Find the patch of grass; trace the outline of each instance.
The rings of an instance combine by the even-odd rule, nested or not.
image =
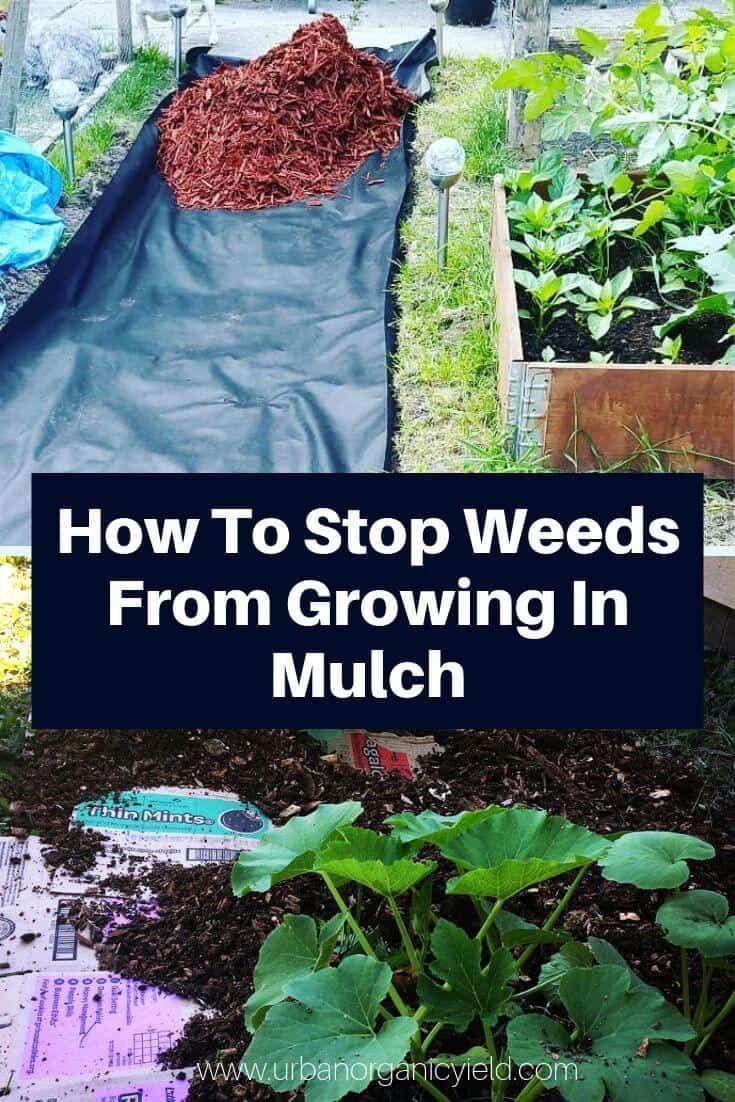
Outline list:
[[[86,122],[75,131],[75,165],[78,178],[84,176],[109,149],[118,135],[132,135],[160,97],[172,87],[172,72],[170,58],[156,47],[148,46],[139,50],[130,66],[116,81]],[[63,175],[65,194],[73,196],[75,189],[70,187],[66,174],[62,143],[57,143],[50,152],[49,159]]]
[[[30,611],[31,564],[29,559],[1,556],[0,561],[0,820],[8,805],[1,792],[9,779],[13,761],[21,750],[26,729],[30,702],[31,628]]]
[[[497,352],[494,328],[491,266],[488,243],[490,225],[493,177],[511,162],[504,138],[503,102],[491,88],[498,64],[489,58],[469,59],[449,58],[440,73],[431,73],[436,95],[417,109],[416,157],[420,157],[437,136],[456,137],[464,146],[468,157],[464,177],[451,191],[448,267],[440,274],[436,266],[436,222],[437,196],[421,168],[417,168],[417,193],[413,210],[402,231],[407,256],[398,274],[396,287],[400,310],[399,347],[393,380],[401,418],[396,440],[397,463],[403,471],[490,470],[529,470],[533,465],[526,461],[516,462],[507,454],[497,395]]]

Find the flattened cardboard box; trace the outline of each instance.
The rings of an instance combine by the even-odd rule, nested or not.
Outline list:
[[[72,814],[71,824],[100,832],[106,840],[94,867],[81,876],[73,876],[61,868],[53,879],[53,890],[70,894],[84,893],[114,873],[133,874],[146,871],[156,862],[176,863],[187,867],[210,862],[235,862],[238,852],[254,847],[271,822],[255,805],[241,802],[234,793],[171,787],[158,787],[151,789],[137,789],[111,794],[77,805]]]
[[[332,731],[322,742],[328,752],[334,753],[344,762],[359,771],[380,774],[397,773],[409,779],[414,778],[419,770],[419,759],[425,755],[442,752],[442,748],[429,736],[397,735],[385,732],[374,734],[361,729],[345,730]]]
[[[190,1088],[190,1073],[161,1072],[128,1076],[122,1078],[112,1077],[105,1085],[99,1081],[92,1082],[70,1081],[46,1088],[22,1087],[11,1087],[8,1096],[11,1102],[185,1102]]]
[[[47,1088],[71,1087],[71,1082],[91,1082],[100,1087],[121,1078],[160,1076],[159,1056],[177,1042],[187,1021],[202,1010],[196,1004],[141,983],[106,972],[88,973],[56,973],[11,976],[0,980],[4,1028],[0,1028],[0,1063],[16,1091],[36,1089],[39,1097],[59,1097]]]
[[[74,897],[51,894],[52,877],[44,863],[39,840],[33,836],[23,841],[12,837],[0,837],[0,964],[4,975],[27,971],[71,970],[78,971],[91,971],[97,968],[94,951],[81,943],[77,929],[70,920],[69,913]]]

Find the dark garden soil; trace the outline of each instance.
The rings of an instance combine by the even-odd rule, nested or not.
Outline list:
[[[539,335],[530,319],[520,318],[524,352],[530,360],[541,360],[544,347],[553,347],[555,362],[589,363],[593,351],[612,353],[612,362],[633,364],[661,361],[653,349],[660,343],[653,329],[668,320],[675,311],[692,305],[691,297],[671,296],[668,304],[659,295],[648,257],[642,250],[627,247],[627,243],[618,243],[611,253],[610,271],[614,274],[628,266],[633,269],[634,277],[629,293],[647,298],[657,305],[656,310],[637,310],[628,318],[614,323],[599,345],[594,343],[583,319],[579,321],[573,304],[567,304],[564,315],[551,322]],[[677,332],[683,338],[679,363],[712,364],[723,355],[726,345],[721,343],[729,324],[729,319],[716,315],[702,315],[681,326]],[[517,286],[519,308],[529,310],[535,318],[533,303],[525,290]]]
[[[446,751],[428,760],[419,780],[360,774],[321,754],[319,747],[287,731],[193,732],[38,732],[29,742],[11,804],[16,830],[35,830],[50,849],[51,860],[80,870],[92,864],[97,838],[67,831],[68,815],[78,801],[136,785],[179,784],[232,790],[263,808],[277,824],[320,803],[359,798],[366,808],[361,825],[377,827],[387,815],[404,808],[454,812],[495,802],[521,802],[560,814],[602,832],[634,828],[680,830],[707,839],[718,849],[714,861],[693,864],[692,885],[728,892],[735,882],[735,799],[675,754],[651,749],[644,735],[627,733],[473,731],[437,734]],[[307,878],[280,886],[266,895],[235,899],[230,891],[230,866],[207,865],[191,869],[160,865],[145,878],[161,912],[155,919],[138,915],[99,946],[101,965],[199,1001],[213,1013],[194,1020],[169,1058],[174,1068],[202,1061],[238,1061],[246,1043],[241,1009],[251,990],[251,974],[261,943],[285,913],[332,914],[332,907],[317,882]],[[678,959],[657,932],[652,920],[660,898],[589,875],[576,896],[563,924],[575,937],[600,936],[611,941],[643,978],[661,987],[672,1002],[679,998]],[[271,1098],[270,1092],[254,1084],[198,1082],[191,1091],[192,1102]],[[542,920],[560,894],[561,881],[525,893],[519,911],[532,921]],[[735,1030],[707,1048],[708,1063],[735,1071]],[[82,901],[79,921],[93,940],[100,937],[99,900]],[[134,890],[133,871],[121,855],[116,884]],[[443,912],[461,922],[467,919],[460,901]],[[392,1102],[418,1097],[410,1092],[390,1095]],[[382,915],[375,911],[366,921],[379,925]],[[371,1097],[388,1098],[375,1086]]]
[[[73,198],[68,199],[63,196],[56,211],[66,224],[66,231],[61,244],[52,258],[47,262],[23,271],[10,270],[3,273],[0,288],[6,303],[6,309],[0,320],[0,330],[45,279],[64,245],[79,228],[93,208],[102,192],[112,178],[132,143],[132,136],[119,132],[108,151],[98,159],[93,170],[80,179]]]

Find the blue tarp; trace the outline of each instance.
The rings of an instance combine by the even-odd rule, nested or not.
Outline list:
[[[0,271],[5,268],[23,269],[46,260],[54,251],[63,233],[64,224],[54,209],[61,195],[62,179],[59,172],[27,142],[13,133],[0,130]]]

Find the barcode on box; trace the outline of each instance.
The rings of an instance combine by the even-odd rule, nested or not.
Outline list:
[[[186,855],[188,861],[197,862],[214,862],[218,863],[227,862],[234,862],[237,858],[239,852],[228,849],[216,848],[187,848]]]
[[[77,957],[77,933],[76,929],[69,920],[69,904],[63,901],[58,904],[54,933],[53,961],[74,961]]]

